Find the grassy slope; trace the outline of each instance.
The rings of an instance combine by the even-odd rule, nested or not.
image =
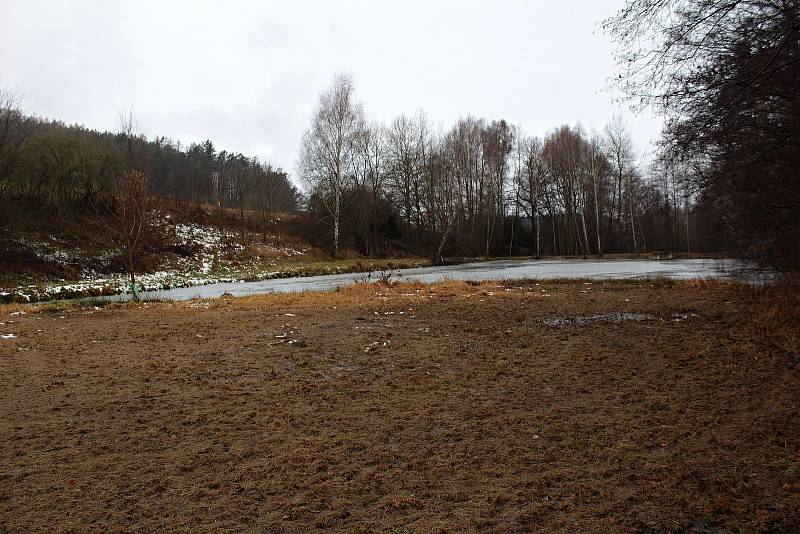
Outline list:
[[[238,212],[193,206],[189,208],[172,206],[162,213],[168,222],[166,236],[162,242],[149,248],[140,261],[141,271],[137,275],[140,288],[147,290],[198,285],[217,282],[242,281],[411,267],[428,264],[427,260],[415,258],[400,258],[389,260],[369,260],[344,250],[344,258],[332,262],[324,252],[304,241],[299,232],[303,222],[299,214],[277,214],[266,230],[254,214],[248,214],[243,228]],[[96,237],[103,230],[98,221],[86,216],[55,216],[13,204],[0,217],[0,302],[26,302],[111,294],[127,291],[128,283],[120,254]]]

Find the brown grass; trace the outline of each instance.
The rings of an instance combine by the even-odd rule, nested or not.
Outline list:
[[[783,277],[773,285],[750,288],[749,295],[753,308],[753,314],[752,335],[796,358],[800,352],[800,277]]]
[[[471,283],[449,281],[439,284],[359,284],[341,291],[85,308],[0,318],[2,328],[18,337],[0,341],[0,532],[220,532],[793,532],[800,524],[800,371],[796,349],[797,295],[795,284],[758,288],[708,283],[529,282]],[[544,320],[557,316],[593,316],[623,311],[650,315],[650,320],[547,327]]]

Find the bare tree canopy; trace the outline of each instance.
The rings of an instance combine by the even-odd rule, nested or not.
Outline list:
[[[620,74],[615,86],[638,107],[651,107],[667,115],[663,144],[665,162],[694,169],[693,189],[701,195],[700,203],[714,204],[721,212],[726,228],[743,253],[779,267],[796,269],[800,264],[800,112],[800,5],[792,0],[630,0],[617,16],[605,22],[605,27],[620,45],[617,57]]]
[[[154,210],[149,188],[149,179],[144,173],[137,171],[126,171],[114,180],[111,194],[100,197],[102,215],[100,220],[103,226],[101,230],[108,243],[122,249],[134,299],[138,299],[136,284],[136,275],[139,257],[144,246],[151,241],[158,225],[158,217]]]
[[[355,99],[353,83],[349,76],[339,75],[334,80],[332,87],[321,95],[319,104],[313,115],[311,125],[304,135],[300,155],[300,166],[303,180],[313,189],[317,191],[328,209],[333,220],[333,239],[332,254],[335,258],[339,247],[340,220],[342,193],[348,182],[354,180],[359,152],[358,143],[365,126],[362,106]]]

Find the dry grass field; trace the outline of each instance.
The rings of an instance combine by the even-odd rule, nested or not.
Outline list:
[[[622,282],[552,282],[415,285],[361,284],[338,292],[102,307],[4,307],[0,314],[0,532],[752,532],[796,532],[800,526],[800,315],[796,285],[757,289],[717,283]]]

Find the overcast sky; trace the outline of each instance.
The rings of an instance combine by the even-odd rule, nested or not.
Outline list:
[[[0,85],[16,87],[23,93],[25,111],[98,129],[114,129],[118,110],[132,106],[141,130],[149,136],[162,135],[187,143],[211,138],[218,148],[254,155],[294,173],[300,139],[319,96],[338,71],[351,74],[369,119],[388,121],[401,113],[412,114],[422,108],[433,122],[445,128],[467,114],[519,124],[528,134],[541,135],[559,125],[580,123],[588,130],[601,128],[614,113],[624,113],[640,153],[647,153],[660,130],[661,120],[634,116],[603,89],[613,71],[612,46],[597,24],[622,6],[622,0],[436,1],[224,1],[0,0],[4,20],[0,37]]]

